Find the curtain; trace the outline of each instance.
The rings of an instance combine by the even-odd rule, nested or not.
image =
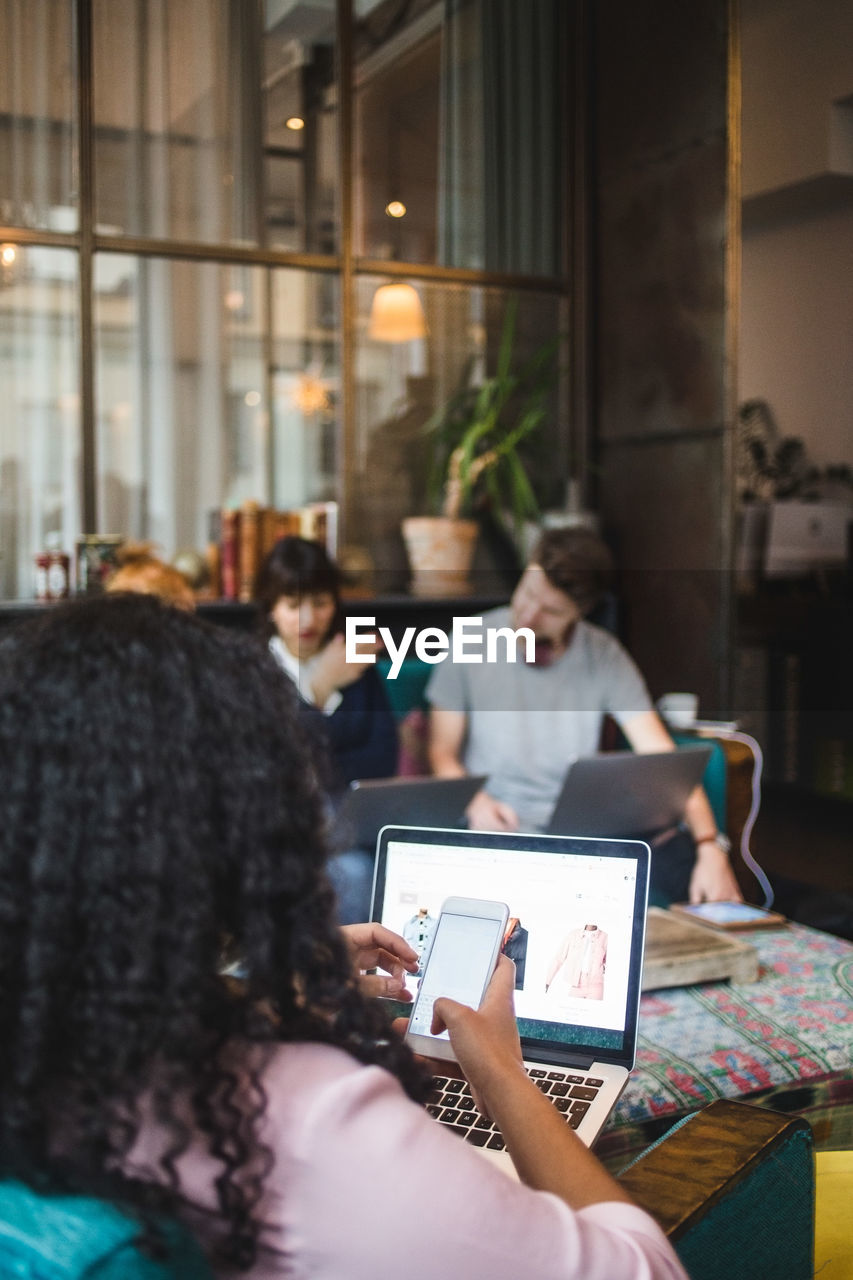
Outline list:
[[[547,276],[561,275],[563,224],[562,175],[567,123],[567,96],[564,92],[567,21],[565,0],[446,0],[441,89],[441,149],[439,195],[439,260],[446,265]]]

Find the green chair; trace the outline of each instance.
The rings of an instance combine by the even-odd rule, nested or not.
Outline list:
[[[157,1218],[166,1256],[157,1260],[139,1251],[135,1244],[143,1230],[141,1223],[106,1201],[86,1196],[39,1194],[18,1181],[0,1182],[0,1277],[21,1280],[212,1280],[212,1272],[196,1241],[182,1225],[170,1219]]]

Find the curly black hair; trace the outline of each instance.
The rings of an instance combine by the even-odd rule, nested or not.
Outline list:
[[[256,1212],[272,1157],[257,1136],[267,1103],[260,1077],[272,1045],[283,1040],[324,1042],[393,1071],[412,1098],[424,1098],[426,1078],[376,1005],[361,996],[333,912],[333,894],[326,877],[322,798],[309,744],[299,723],[296,693],[257,643],[144,596],[113,596],[64,606],[5,632],[0,641],[0,1172],[39,1187],[104,1195],[144,1215],[177,1207],[180,1192],[175,1162],[197,1130],[222,1168],[216,1183],[224,1259],[244,1269],[252,1265],[263,1226]],[[142,1128],[143,1098],[171,1139],[152,1182],[128,1175],[128,1156]],[[237,984],[220,975],[225,940],[246,974]]]

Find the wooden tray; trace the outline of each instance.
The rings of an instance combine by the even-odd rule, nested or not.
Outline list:
[[[729,979],[740,984],[756,981],[759,976],[758,953],[753,946],[711,927],[656,907],[648,909],[644,966],[642,987],[643,991]]]

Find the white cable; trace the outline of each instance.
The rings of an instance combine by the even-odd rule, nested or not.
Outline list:
[[[759,744],[755,738],[726,724],[721,724],[711,721],[696,721],[692,727],[697,730],[706,732],[714,736],[738,741],[747,746],[753,754],[754,762],[752,777],[752,803],[742,831],[740,843],[740,854],[746,864],[755,876],[765,896],[763,907],[768,910],[774,902],[774,891],[768,878],[751,853],[750,848],[751,833],[760,809],[763,754]]]

